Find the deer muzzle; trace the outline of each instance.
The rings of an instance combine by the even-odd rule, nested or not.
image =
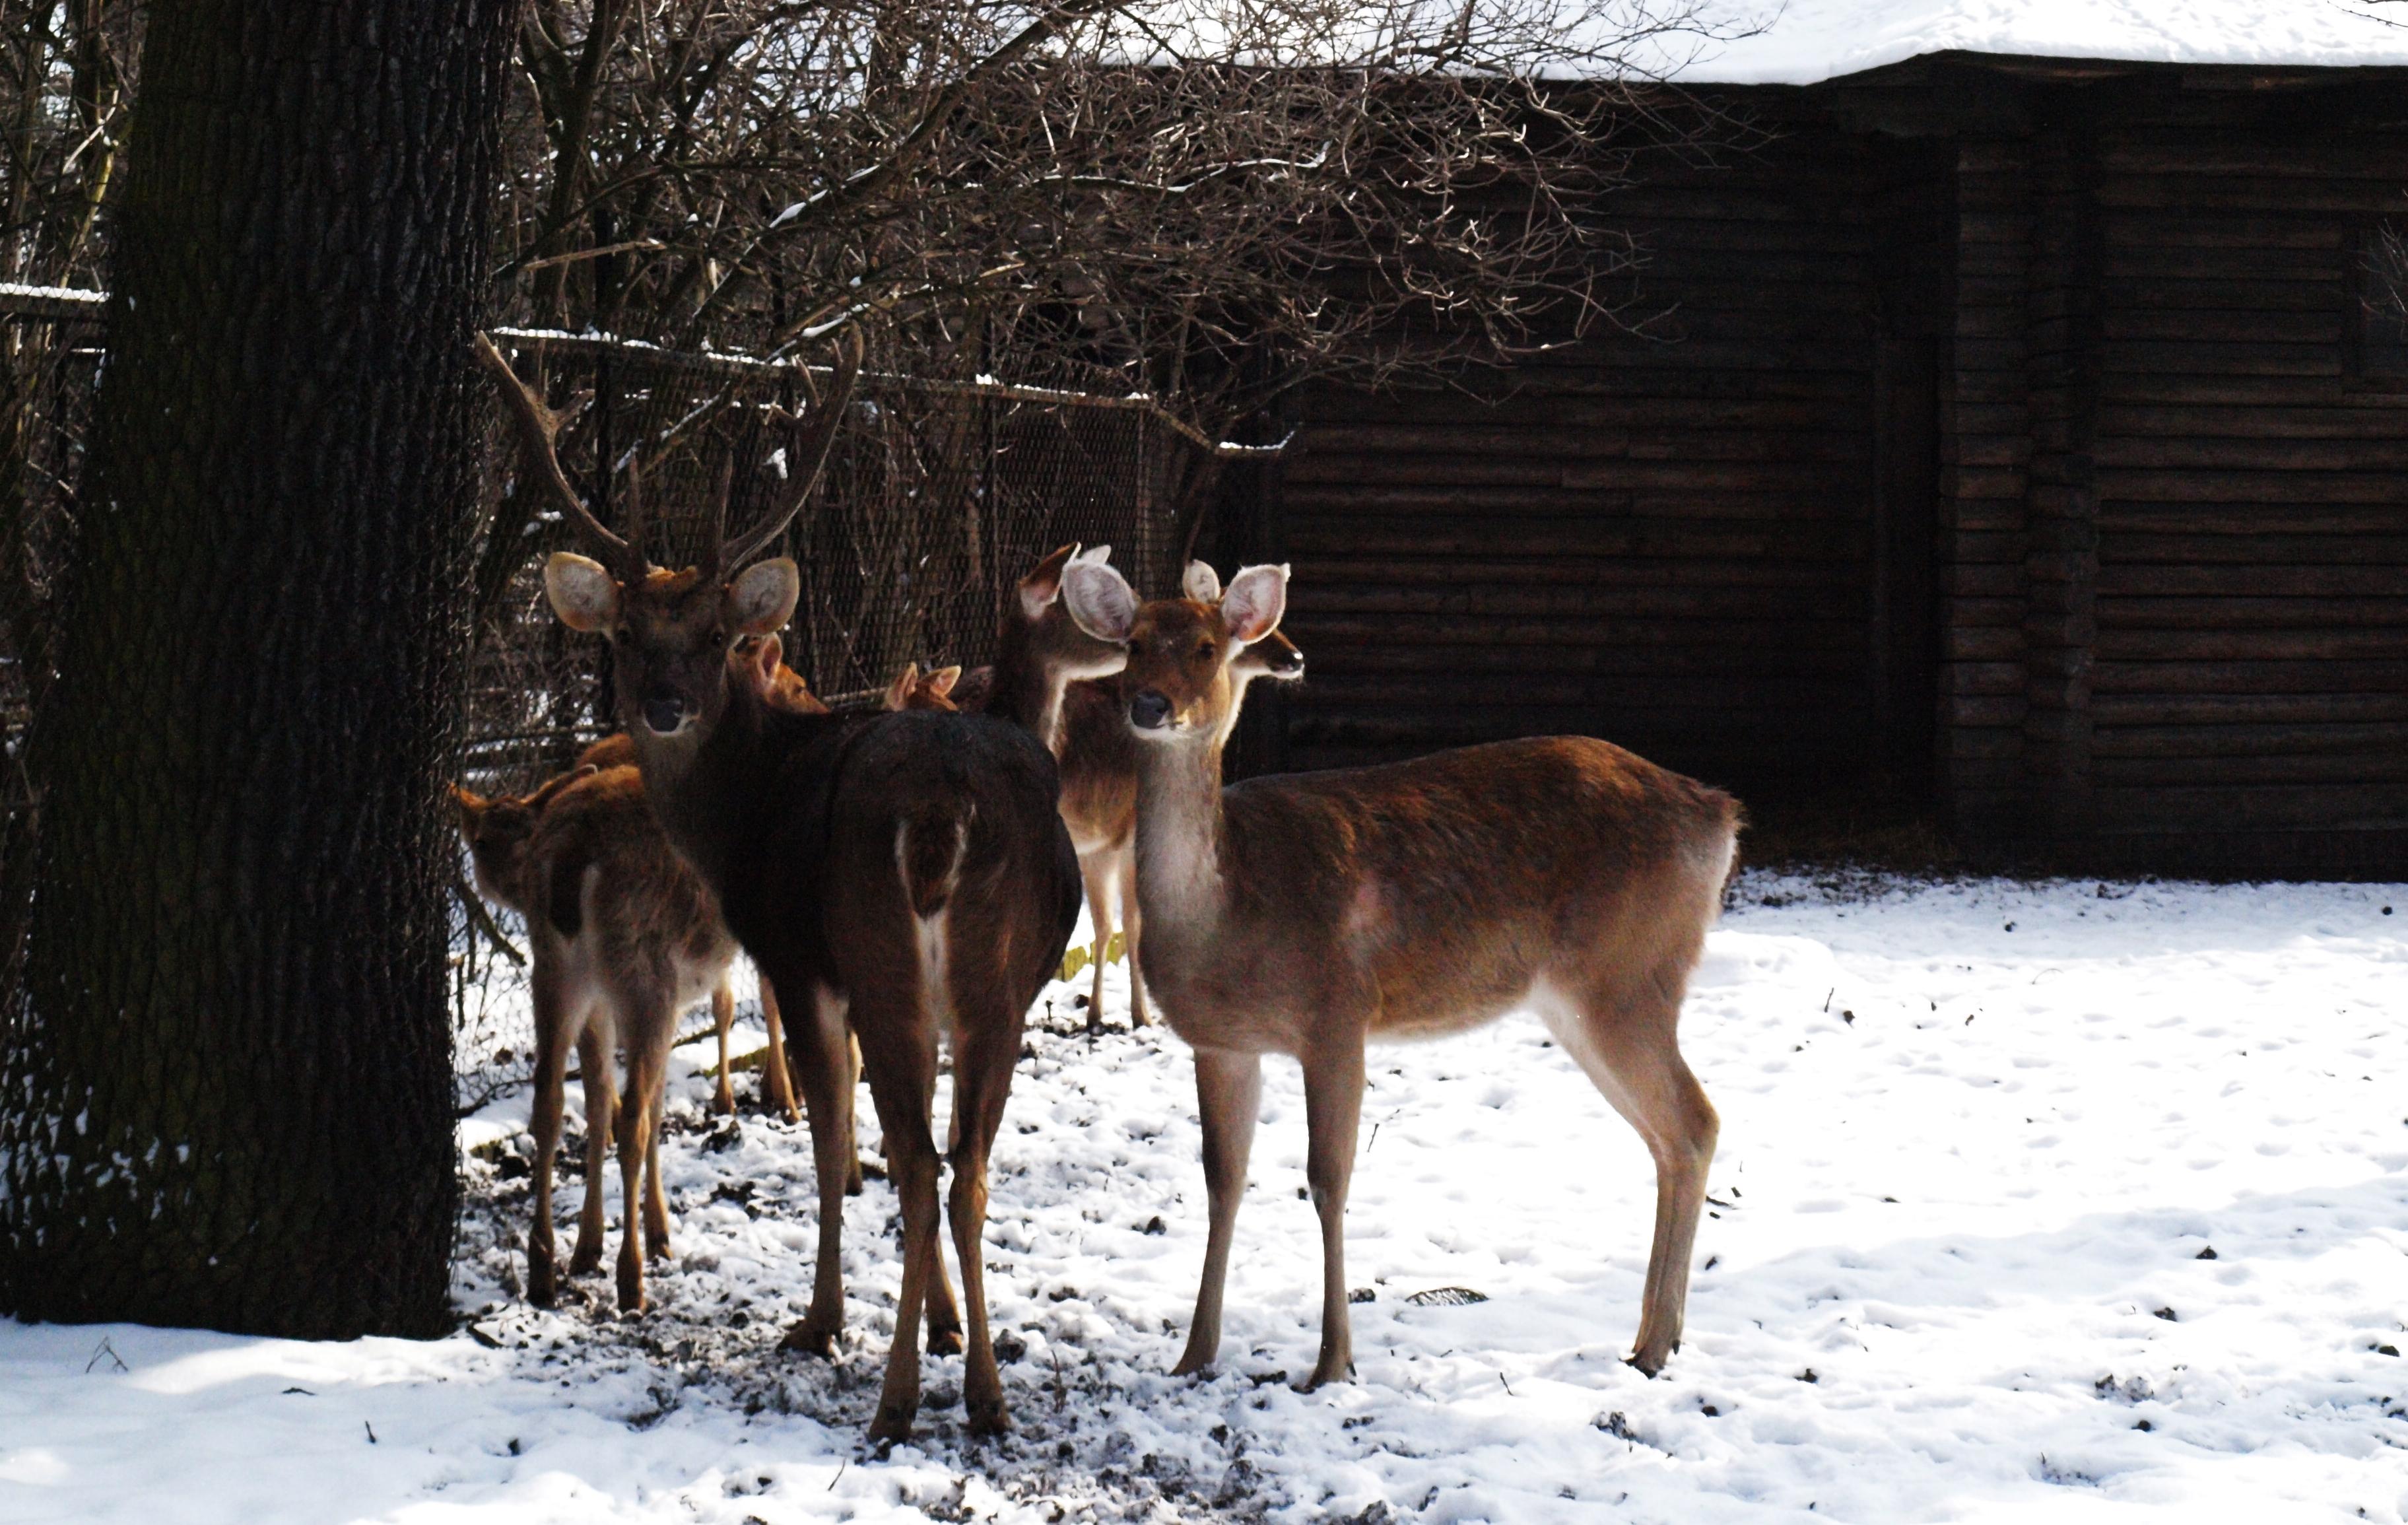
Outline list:
[[[646,726],[656,734],[665,736],[676,733],[685,722],[687,709],[682,697],[670,693],[655,693],[645,697],[641,708]]]
[[[1167,724],[1172,710],[1171,702],[1158,691],[1145,690],[1134,697],[1129,703],[1129,717],[1133,726],[1145,730],[1158,730]]]

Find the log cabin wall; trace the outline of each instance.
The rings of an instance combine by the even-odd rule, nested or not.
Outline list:
[[[1506,737],[1569,731],[1607,737],[1665,764],[1754,793],[1824,789],[1863,776],[1879,752],[1870,620],[1877,224],[1882,157],[1867,137],[1811,124],[1716,169],[1670,168],[1617,197],[1615,210],[1650,251],[1632,314],[1657,314],[1641,334],[1612,334],[1515,368],[1484,402],[1455,392],[1313,395],[1279,484],[1278,551],[1295,567],[1286,630],[1310,655],[1309,682],[1287,698],[1286,766],[1316,769]]]
[[[2397,90],[2297,78],[2262,83],[2210,73],[2144,77],[2102,94],[2091,175],[2100,235],[2095,440],[2097,538],[2096,653],[2091,674],[2086,825],[2100,856],[2147,867],[2395,873],[2408,870],[2408,405],[2382,354],[2360,354],[2362,237],[2380,221],[2408,213],[2408,137]]]
[[[2037,862],[2170,871],[2408,874],[2408,326],[2366,312],[2365,248],[2385,222],[2408,230],[2408,117],[2399,71],[2276,71],[2055,64],[1954,56],[1765,98],[1787,115],[1784,137],[1764,153],[1650,178],[1621,208],[1652,252],[1642,294],[1671,313],[1654,339],[1617,335],[1516,370],[1491,404],[1455,395],[1312,396],[1259,543],[1296,565],[1292,631],[1312,662],[1268,762],[1328,767],[1503,736],[1567,731],[1601,735],[1757,798],[1877,789],[1925,798],[1969,845]]]

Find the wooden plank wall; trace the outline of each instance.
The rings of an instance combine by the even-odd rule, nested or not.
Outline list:
[[[1313,395],[1281,486],[1280,550],[1295,568],[1287,630],[1310,656],[1309,681],[1288,698],[1286,766],[1314,769],[1498,738],[1563,731],[1604,736],[1673,767],[1751,792],[1823,788],[1863,773],[1870,750],[1868,517],[1873,325],[1868,183],[1875,151],[1862,137],[1800,129],[1758,157],[1713,170],[1665,168],[1617,203],[1651,251],[1639,298],[1664,316],[1646,338],[1619,334],[1516,368],[1491,406],[1455,393]]]
[[[2293,841],[2286,853],[2339,866],[2408,842],[2408,393],[2350,374],[2359,229],[2407,211],[2408,140],[2400,134],[2269,127],[2247,101],[2172,95],[2101,137],[2097,191],[2104,234],[2098,463],[2100,558],[2092,770],[2098,827],[2112,833],[2333,833],[2323,847]]]
[[[1954,299],[1946,362],[1941,373],[1942,463],[1937,548],[1945,609],[1939,683],[1941,798],[1953,826],[1974,837],[2010,835],[2022,815],[2027,790],[2022,769],[2028,696],[2025,503],[2031,445],[2030,360],[2027,313],[2031,280],[2032,211],[2029,144],[2019,138],[1973,138],[1961,141],[1955,157],[1956,223]]]

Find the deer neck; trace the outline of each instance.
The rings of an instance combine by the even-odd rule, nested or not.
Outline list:
[[[752,832],[750,819],[767,794],[775,758],[765,733],[769,716],[760,698],[740,685],[731,685],[729,703],[718,725],[701,741],[655,736],[640,726],[630,727],[648,800],[674,847],[718,894],[726,895],[729,871]]]
[[[1229,903],[1229,845],[1223,814],[1221,741],[1214,736],[1139,739],[1136,746],[1138,781],[1135,834],[1136,872],[1150,951],[1160,942],[1208,947]]]
[[[1063,698],[1068,681],[1041,660],[1034,649],[1030,625],[1016,618],[1009,622],[999,640],[986,713],[1017,724],[1036,737],[1050,753],[1060,755]]]

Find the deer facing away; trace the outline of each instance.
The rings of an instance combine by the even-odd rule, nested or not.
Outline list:
[[[580,1274],[598,1266],[603,1238],[604,1160],[615,1133],[624,1188],[623,1234],[617,1267],[618,1303],[631,1314],[646,1307],[642,1262],[670,1255],[670,1224],[659,1167],[658,1134],[668,1057],[679,1013],[708,994],[723,1014],[732,1003],[724,980],[736,949],[711,893],[675,856],[652,815],[636,769],[581,767],[524,798],[488,800],[457,787],[453,794],[482,891],[523,915],[531,948],[536,1053],[531,1122],[536,1146],[533,1224],[528,1241],[528,1296],[549,1306],[557,1294],[552,1194],[567,1051],[580,1054],[587,1101],[587,1190],[568,1273]],[[613,1105],[610,1060],[615,1048],[625,1050],[625,1086]]]
[[[820,1194],[819,1252],[810,1307],[786,1343],[825,1353],[842,1323],[839,1241],[851,1097],[839,1089],[846,1029],[858,1038],[885,1140],[904,1228],[904,1268],[896,1327],[871,1437],[908,1436],[919,1399],[918,1325],[940,1266],[936,1156],[929,1120],[939,1029],[951,1029],[954,1062],[953,1177],[949,1204],[969,1322],[964,1393],[970,1429],[988,1433],[1009,1426],[982,1294],[986,1160],[1002,1116],[1027,1009],[1055,967],[1078,915],[1077,859],[1056,813],[1054,760],[1024,731],[982,716],[915,712],[854,719],[780,711],[727,671],[727,642],[783,627],[799,596],[799,568],[783,558],[749,565],[793,515],[817,478],[858,371],[856,340],[805,436],[790,447],[788,482],[767,514],[744,535],[717,540],[704,565],[675,573],[650,566],[638,547],[604,528],[568,485],[552,449],[556,420],[488,342],[480,349],[511,409],[532,473],[598,560],[561,552],[546,566],[547,593],[564,623],[610,640],[617,712],[633,738],[648,799],[679,852],[719,896],[729,928],[793,1005],[809,993],[812,1021],[789,1024],[788,1043],[811,1123]]]
[[[1551,738],[1471,747],[1387,766],[1258,778],[1223,788],[1220,753],[1237,713],[1232,661],[1274,631],[1285,608],[1286,568],[1246,568],[1218,597],[1140,602],[1110,567],[1072,568],[1064,599],[1082,628],[1129,652],[1117,686],[1137,746],[1136,881],[1146,924],[1142,971],[1171,1028],[1194,1047],[1211,1217],[1205,1269],[1180,1374],[1216,1360],[1228,1255],[1259,1102],[1261,1055],[1285,1053],[1301,1061],[1307,1095],[1309,1182],[1323,1230],[1324,1295],[1320,1352],[1309,1387],[1347,1376],[1353,1364],[1341,1227],[1359,1121],[1367,1040],[1441,1036],[1531,1008],[1650,1149],[1658,1177],[1655,1230],[1633,1365],[1653,1376],[1679,1344],[1691,1252],[1717,1129],[1716,1115],[1680,1054],[1676,1029],[1684,991],[1733,862],[1741,813],[1732,798],[1596,739]]]

